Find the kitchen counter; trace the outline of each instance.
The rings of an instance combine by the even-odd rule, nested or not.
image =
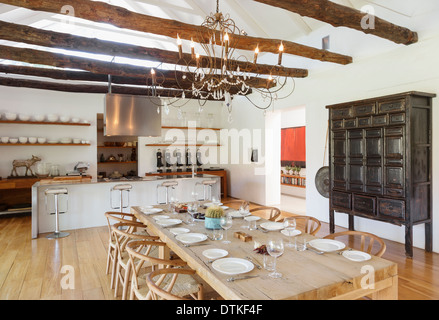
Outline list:
[[[165,181],[174,180],[178,182],[178,186],[174,190],[175,197],[181,202],[192,202],[192,192],[198,183],[209,178],[217,181],[212,190],[212,195],[220,198],[221,182],[220,177],[203,173],[202,175],[188,176],[156,176],[144,177],[138,180],[119,179],[106,181],[99,181],[95,180],[80,182],[72,182],[68,181],[48,184],[35,183],[32,187],[32,238],[37,238],[40,233],[54,232],[55,228],[55,216],[47,212],[54,212],[53,199],[46,201],[45,190],[49,188],[63,187],[68,189],[68,196],[59,196],[59,206],[61,211],[59,220],[60,230],[68,230],[104,226],[108,224],[104,214],[108,211],[120,211],[112,208],[118,206],[120,199],[120,192],[110,192],[116,184],[132,184],[128,197],[124,195],[124,203],[129,203],[129,206],[134,206],[156,205],[165,201],[165,188],[156,188]],[[197,190],[202,194],[202,186],[197,186]],[[130,213],[129,207],[123,210]]]

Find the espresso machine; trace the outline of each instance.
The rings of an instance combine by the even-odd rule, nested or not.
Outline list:
[[[187,148],[186,155],[186,171],[188,172],[192,171],[192,168],[191,168],[193,164],[192,160],[192,156],[190,150],[190,148]]]
[[[202,166],[203,164],[201,160],[202,156],[200,149],[197,149],[196,154],[197,170],[198,171],[202,171]]]
[[[158,173],[162,173],[163,171],[163,169],[162,169],[164,165],[163,162],[163,155],[161,149],[158,149],[156,154],[157,162],[157,171]]]
[[[165,154],[165,160],[166,172],[168,173],[172,172],[172,168],[171,170],[172,164],[171,159],[171,155],[169,151],[169,150],[166,149]]]
[[[177,170],[175,171],[180,172],[184,171],[182,169],[182,168],[184,165],[182,157],[182,153],[181,153],[180,149],[176,149],[175,154],[177,160],[176,162]]]

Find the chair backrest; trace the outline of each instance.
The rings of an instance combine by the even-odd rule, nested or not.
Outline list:
[[[309,234],[314,235],[318,232],[321,227],[321,222],[317,219],[313,217],[309,216],[290,216],[296,220],[296,229],[300,229]]]
[[[386,249],[386,244],[382,239],[375,235],[370,233],[358,231],[344,231],[341,232],[330,234],[324,237],[324,239],[333,239],[345,236],[348,236],[348,241],[347,245],[353,248],[358,246],[355,238],[360,237],[360,250],[367,253],[371,254],[374,247],[375,242],[378,243],[377,253],[372,254],[380,258],[384,253]]]
[[[263,213],[264,217],[262,217],[270,221],[274,221],[280,216],[281,212],[278,208],[274,207],[261,206],[263,207],[259,207],[249,210],[252,213],[258,212],[259,213]]]
[[[164,269],[159,269],[149,273],[146,279],[146,282],[150,291],[149,292],[150,298],[153,300],[157,300],[161,299],[166,300],[190,300],[173,294],[171,292],[176,282],[179,275],[195,275],[195,270],[188,269],[166,268]],[[171,280],[166,281],[166,285],[163,286],[165,278],[171,276]]]
[[[155,248],[164,247],[166,246],[166,243],[159,241],[153,241],[145,239],[146,240],[135,240],[131,241],[126,244],[126,250],[128,254],[129,258],[129,262],[131,269],[133,273],[132,276],[131,285],[134,290],[139,288],[138,278],[139,279],[140,272],[145,265],[146,264],[151,267],[151,270],[154,271],[158,265],[163,268],[178,267],[182,267],[188,265],[183,260],[179,259],[175,259],[169,260],[151,256],[151,254]],[[148,293],[146,297],[151,299],[151,293]]]
[[[245,200],[241,200],[235,199],[236,200],[231,200],[225,201],[224,200],[223,205],[228,206],[234,209],[239,209],[244,203],[248,203],[249,202]]]
[[[109,211],[105,213],[105,215],[107,220],[109,231],[111,231],[111,227],[113,223],[135,222],[138,222],[137,218],[133,214],[120,212],[114,211]]]
[[[155,241],[160,239],[159,237],[140,234],[136,234],[132,233],[133,228],[142,227],[143,225],[139,223],[133,222],[125,222],[123,223],[117,223],[111,226],[111,230],[113,237],[115,241],[116,251],[119,259],[121,259],[121,255],[125,250],[127,243],[132,240],[144,240]]]

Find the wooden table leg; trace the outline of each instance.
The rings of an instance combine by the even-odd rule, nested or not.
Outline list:
[[[372,294],[372,299],[375,300],[398,300],[398,276],[393,276],[392,279],[392,285],[376,292]]]

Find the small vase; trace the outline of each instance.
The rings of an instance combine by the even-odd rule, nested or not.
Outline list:
[[[214,230],[221,229],[220,218],[213,218],[205,217],[205,228],[210,230]]]

